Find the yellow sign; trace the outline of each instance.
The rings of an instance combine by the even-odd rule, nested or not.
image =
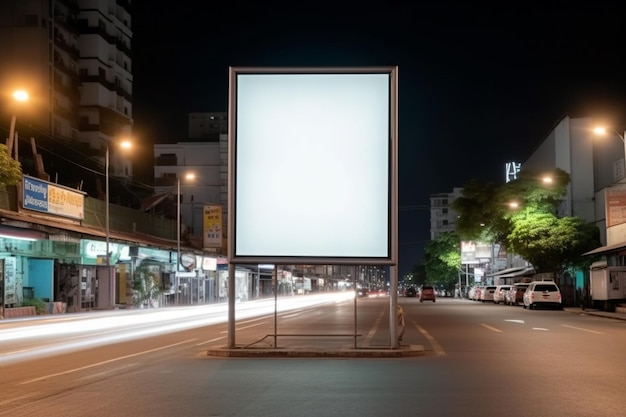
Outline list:
[[[206,205],[203,210],[203,248],[218,247],[222,247],[222,228],[223,230],[222,221],[222,205]]]

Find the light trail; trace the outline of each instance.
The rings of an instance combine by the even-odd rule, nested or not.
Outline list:
[[[18,322],[14,321],[0,323],[0,365],[92,348],[93,347],[133,340],[228,322],[228,304],[214,304],[199,306],[175,307],[141,310],[119,310],[89,314],[80,314],[60,320],[56,317],[38,317],[32,320]],[[265,318],[275,312],[280,313],[307,308],[328,303],[341,303],[354,299],[354,292],[343,292],[298,296],[274,298],[235,303],[236,323],[240,325]]]

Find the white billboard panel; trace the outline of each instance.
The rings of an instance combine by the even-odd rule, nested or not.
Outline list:
[[[305,68],[230,68],[229,181],[229,259],[235,263],[297,263],[396,264],[397,194],[397,72],[395,67],[383,68]]]

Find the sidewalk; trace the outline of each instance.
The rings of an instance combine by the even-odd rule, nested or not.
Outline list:
[[[608,312],[600,310],[592,309],[584,309],[580,307],[565,307],[563,311],[584,315],[589,315],[594,316],[614,319],[621,320],[626,320],[626,313],[614,312]]]

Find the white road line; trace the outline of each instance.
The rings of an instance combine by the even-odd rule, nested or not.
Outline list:
[[[296,314],[284,315],[280,317],[283,318],[289,318],[296,317],[304,313],[294,313]]]
[[[533,327],[532,330],[543,331],[547,331],[550,329],[544,328]]]
[[[418,323],[413,322],[413,323],[420,332],[421,333],[427,338],[433,349],[438,356],[445,356],[446,354],[445,350],[444,350],[434,337],[429,334],[424,328],[417,324]]]
[[[14,397],[3,401],[0,401],[0,407],[7,404],[19,401],[25,399],[27,399],[36,395],[38,394],[36,392],[32,392],[18,397]]]
[[[567,325],[560,325],[564,327],[582,331],[597,334],[606,334],[603,332],[601,332],[583,328]]]
[[[195,341],[197,339],[190,339],[185,341],[184,341],[173,344],[128,355],[123,356],[105,361],[100,362],[89,365],[83,367],[71,369],[66,371],[48,375],[33,379],[21,382],[19,385],[23,385],[48,379],[59,376],[65,375],[87,369],[95,367],[125,359],[142,355],[158,351],[163,350],[176,346],[184,344]]]
[[[225,339],[227,337],[223,336],[221,337],[220,337],[212,339],[196,344],[196,346],[200,346],[211,343],[221,340]]]
[[[483,323],[481,323],[481,327],[482,326],[494,332],[501,333],[502,333],[502,330],[499,329]]]
[[[379,326],[382,320],[385,315],[385,310],[383,309],[377,318],[371,329],[369,331],[363,342],[364,344],[369,345],[372,339],[376,333]]]
[[[267,324],[263,322],[261,323],[257,323],[252,325],[246,326],[241,326],[236,328],[235,330],[243,330],[249,328],[255,327],[260,325]],[[228,330],[224,330],[219,333],[224,334],[228,333]]]

